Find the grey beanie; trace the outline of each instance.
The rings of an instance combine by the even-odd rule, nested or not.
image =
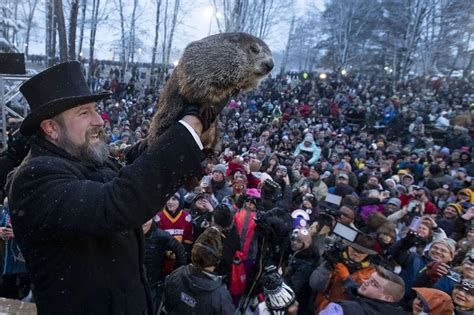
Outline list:
[[[225,175],[226,171],[226,166],[222,164],[218,164],[213,167],[212,172],[220,172]]]

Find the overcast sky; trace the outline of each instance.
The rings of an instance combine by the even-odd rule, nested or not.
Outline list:
[[[175,40],[173,44],[173,48],[178,51],[182,50],[189,42],[203,38],[218,31],[215,21],[211,15],[212,10],[210,4],[210,0],[182,0],[184,12],[181,18],[181,24],[177,27]],[[96,53],[95,58],[102,59],[113,59],[118,60],[118,49],[113,48],[120,37],[120,25],[118,21],[118,14],[109,14],[109,19],[98,26],[96,45]],[[155,0],[140,0],[141,14],[140,19],[140,23],[137,28],[144,32],[139,36],[144,45],[136,55],[136,61],[149,61],[151,53],[154,29]],[[30,43],[30,54],[44,54],[44,11],[41,7],[35,14],[35,19],[38,23],[38,27]],[[266,40],[273,52],[283,50],[288,34],[288,28],[283,27]],[[305,6],[313,1],[320,10],[324,9],[324,0],[296,0],[295,14],[300,17],[306,13]],[[83,43],[86,47],[83,50],[84,55],[88,57],[88,39]],[[113,0],[107,0],[111,9],[115,8]],[[130,8],[131,9],[132,1],[124,1]],[[178,54],[175,54],[174,59],[180,58]]]

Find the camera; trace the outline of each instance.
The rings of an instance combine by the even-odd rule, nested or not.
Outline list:
[[[340,217],[342,213],[339,209],[339,207],[342,197],[332,194],[328,194],[325,199],[325,200],[319,203],[319,214],[317,220],[320,227],[324,226],[328,226],[332,227],[333,220]]]
[[[282,190],[279,184],[276,182],[270,179],[266,179],[263,183],[261,197],[262,195],[262,202],[261,204],[263,208],[267,210],[273,208],[277,201],[281,199],[283,195]]]
[[[338,260],[341,255],[342,250],[346,248],[347,242],[352,244],[356,240],[359,233],[358,231],[350,227],[339,222],[337,222],[332,230],[330,235],[325,239],[325,246],[323,256],[327,261],[333,261]]]
[[[411,200],[408,205],[407,208],[408,215],[412,217],[414,216],[421,215],[424,213],[424,203],[422,202],[417,199],[413,200]]]
[[[448,271],[448,274],[446,276],[450,279],[456,282],[456,283],[460,283],[462,279],[462,275],[454,271],[450,268]]]

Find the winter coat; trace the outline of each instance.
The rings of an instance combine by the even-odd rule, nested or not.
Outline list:
[[[285,269],[284,278],[286,284],[291,287],[295,294],[299,305],[298,314],[304,314],[312,305],[310,301],[312,294],[311,290],[309,290],[309,279],[316,266],[316,263],[312,248],[310,247],[289,257],[287,269]]]
[[[319,159],[321,154],[321,149],[317,147],[313,142],[310,147],[306,147],[303,142],[299,144],[298,144],[293,154],[295,156],[297,156],[303,153],[309,155],[310,157],[307,163],[311,165],[315,164]]]
[[[144,236],[145,240],[145,252],[144,261],[148,283],[152,287],[160,282],[164,277],[162,273],[164,265],[165,255],[165,251],[172,251],[176,257],[176,263],[178,267],[186,264],[187,257],[186,252],[182,244],[168,233],[156,227],[156,226],[153,222],[150,229]]]
[[[232,190],[225,179],[221,182],[215,183],[217,182],[211,181],[213,189],[213,193],[219,204],[220,203],[221,203],[224,198],[224,197],[228,196],[232,194]]]
[[[222,239],[222,248],[223,246],[222,256],[216,269],[215,273],[224,278],[224,281],[227,281],[227,278],[231,272],[233,260],[236,252],[240,250],[240,239],[235,225],[230,226],[232,227],[223,230],[222,233],[224,236]]]
[[[19,248],[15,237],[4,241],[4,245],[5,249],[4,254],[2,275],[8,275],[25,273],[27,272],[24,258]],[[1,215],[0,223],[0,227],[11,226],[10,217],[8,210],[8,207],[4,206]]]
[[[166,278],[165,287],[165,308],[169,315],[180,315],[184,314],[189,315],[233,315],[235,311],[230,294],[219,276],[209,273],[205,273],[197,269],[191,264],[179,268],[172,273]]]
[[[197,239],[201,234],[205,230],[211,225],[212,219],[212,213],[208,211],[201,212],[196,209],[194,209],[190,211],[192,217],[193,233],[194,239]]]
[[[34,287],[35,303],[40,314],[142,314],[147,305],[151,309],[143,265],[144,261],[144,243],[141,225],[151,218],[184,183],[186,178],[202,176],[200,162],[205,158],[190,132],[182,125],[178,123],[171,127],[129,165],[125,166],[119,171],[107,163],[103,166],[97,166],[78,160],[48,141],[36,138],[33,143],[29,154],[17,170],[9,184],[9,202],[14,232],[25,259]]]
[[[409,313],[405,311],[399,306],[393,303],[372,299],[362,297],[358,297],[356,300],[350,301],[339,301],[329,304],[324,310],[319,313],[321,315],[377,315],[381,314],[392,315],[408,315]]]
[[[325,199],[328,193],[328,188],[326,184],[322,179],[317,179],[319,180],[312,180],[313,185],[312,189],[312,193],[315,195],[317,200],[320,201]],[[294,186],[294,188],[298,188],[302,186],[305,182],[309,180],[308,178],[302,177]]]
[[[315,309],[322,310],[331,302],[338,300],[347,300],[351,299],[345,287],[346,282],[350,279],[358,285],[360,285],[365,281],[369,279],[370,277],[376,270],[374,266],[370,264],[359,269],[351,273],[349,279],[343,279],[339,273],[334,270],[332,271],[327,268],[326,263],[324,263],[312,272],[310,279],[310,286],[318,292],[315,301]]]
[[[235,214],[233,219],[239,235],[240,247],[244,255],[244,259],[254,259],[255,257],[254,247],[256,240],[254,236],[256,225],[255,218],[256,212],[248,210],[244,208],[239,211]],[[244,229],[245,225],[246,227],[245,232]]]
[[[431,260],[428,256],[424,255],[420,255],[415,252],[410,252],[409,250],[412,244],[409,244],[408,238],[404,238],[393,245],[389,248],[389,255],[403,268],[399,275],[404,280],[405,284],[405,292],[408,294],[413,286],[414,281],[420,270],[422,270]]]

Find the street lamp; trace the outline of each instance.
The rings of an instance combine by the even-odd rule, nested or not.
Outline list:
[[[325,80],[327,77],[326,73],[321,73],[319,76],[319,77],[321,80]]]
[[[342,68],[341,73],[343,76],[347,75],[347,70],[343,69]]]

